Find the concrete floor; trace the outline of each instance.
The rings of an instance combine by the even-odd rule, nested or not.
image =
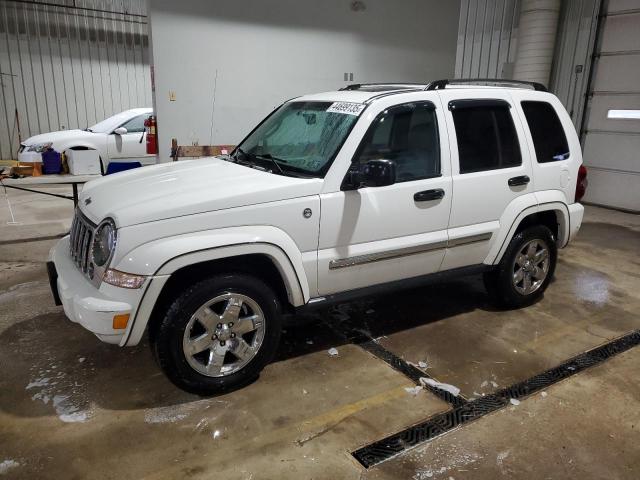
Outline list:
[[[351,457],[352,451],[451,408],[426,390],[413,395],[405,390],[413,382],[361,348],[344,342],[336,331],[345,321],[379,339],[379,344],[409,362],[427,362],[426,372],[435,379],[458,386],[469,400],[525,379],[573,356],[640,327],[640,217],[589,206],[579,238],[561,253],[555,280],[540,303],[521,311],[504,312],[492,310],[477,277],[342,305],[303,319],[287,328],[277,358],[252,386],[216,398],[201,398],[178,391],[159,373],[146,344],[127,349],[106,345],[64,317],[59,307],[53,306],[43,264],[54,237],[68,230],[72,211],[71,202],[9,190],[18,226],[6,225],[9,215],[4,198],[0,206],[0,472],[8,478],[107,478],[342,479],[521,478],[640,478],[640,348],[636,347],[513,405],[488,415],[367,470]],[[326,354],[330,346],[339,349],[337,358]]]

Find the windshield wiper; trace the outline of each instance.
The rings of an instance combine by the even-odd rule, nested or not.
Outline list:
[[[285,160],[279,159],[275,157],[268,153],[260,155],[255,155],[256,158],[270,160],[276,167],[283,176],[287,176],[287,175],[282,168],[279,163],[280,162],[287,163]]]
[[[289,176],[282,168],[278,162],[287,163],[287,161],[273,156],[269,153],[263,154],[257,155],[259,154],[248,153],[240,148],[236,148],[236,153],[233,158],[236,162],[240,162],[239,156],[246,157],[249,161],[254,160],[267,160],[271,162],[277,169],[280,174],[284,176]]]

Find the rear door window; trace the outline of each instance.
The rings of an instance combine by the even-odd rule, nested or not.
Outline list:
[[[570,154],[567,139],[561,123],[552,105],[546,102],[538,101],[523,101],[521,104],[530,130],[534,145],[538,163],[544,163],[564,160],[569,158]]]
[[[456,132],[459,156],[459,166],[461,174],[520,166],[522,162],[518,138],[510,111],[510,105],[504,100],[482,100],[458,100],[450,102],[449,107],[452,113]]]

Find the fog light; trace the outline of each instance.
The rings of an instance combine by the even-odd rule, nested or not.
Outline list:
[[[108,269],[103,276],[103,281],[107,283],[118,287],[132,289],[140,288],[143,284],[146,278],[145,276],[137,275],[123,272],[113,269]]]
[[[125,329],[126,329],[130,315],[128,314],[117,314],[119,315],[114,315],[113,319],[112,326],[114,330]]]

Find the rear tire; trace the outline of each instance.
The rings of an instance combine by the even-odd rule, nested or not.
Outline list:
[[[228,273],[215,275],[190,286],[173,301],[163,319],[154,331],[152,339],[152,348],[157,362],[170,381],[185,391],[201,395],[209,395],[230,391],[244,386],[256,379],[263,368],[272,358],[277,349],[281,332],[280,306],[275,292],[258,278],[240,273]]]
[[[533,304],[542,297],[554,273],[557,259],[557,248],[555,239],[550,229],[542,225],[536,225],[528,228],[518,233],[512,238],[502,259],[495,269],[484,274],[484,284],[492,300],[499,306],[505,308],[520,308]]]

